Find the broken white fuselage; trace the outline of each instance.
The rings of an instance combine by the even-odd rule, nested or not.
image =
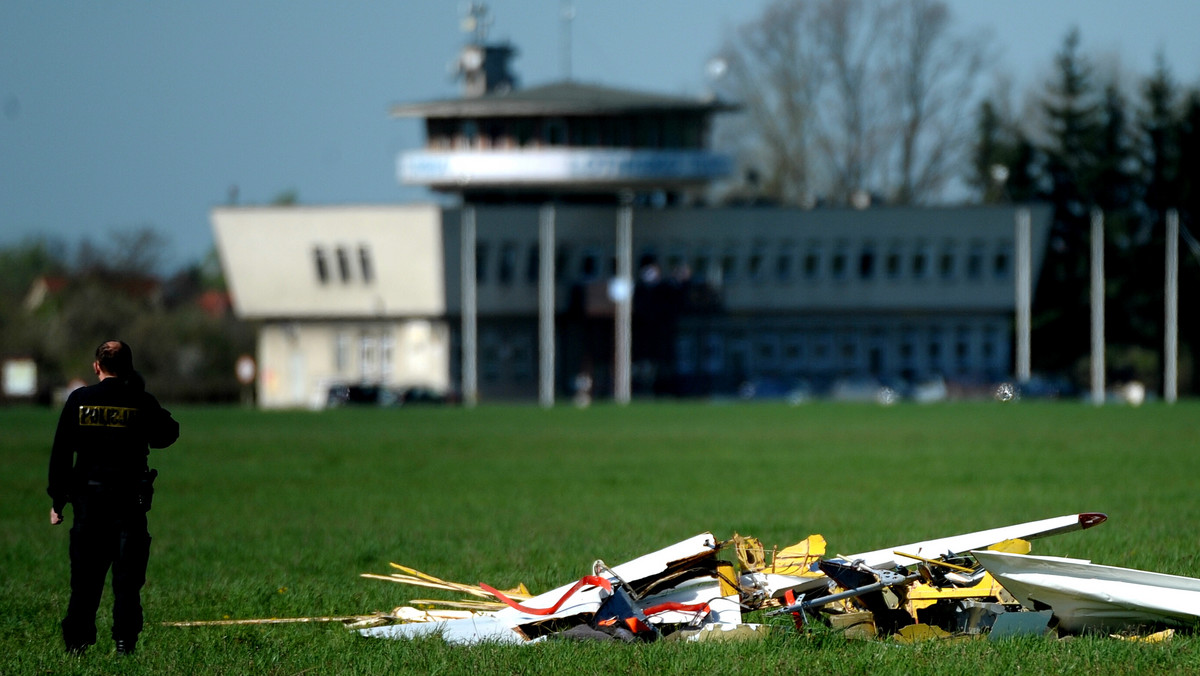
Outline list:
[[[1195,626],[1200,623],[1200,579],[1139,570],[1093,564],[1088,560],[1014,554],[992,551],[973,551],[971,555],[1028,609],[1050,608],[1057,619],[1059,628],[1065,632],[1117,631],[1154,625]]]

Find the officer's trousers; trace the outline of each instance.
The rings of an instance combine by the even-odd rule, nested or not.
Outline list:
[[[151,539],[147,529],[146,513],[138,504],[132,490],[111,491],[99,486],[90,486],[84,495],[72,501],[74,519],[70,534],[71,594],[67,614],[62,623],[63,639],[68,649],[81,649],[96,642],[96,617],[108,570],[112,568],[113,610],[112,636],[114,640],[122,640],[132,647],[143,627],[143,614],[140,593],[145,581]]]

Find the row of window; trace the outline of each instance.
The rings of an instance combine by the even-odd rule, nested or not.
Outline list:
[[[831,280],[916,279],[937,278],[949,281],[961,278],[977,282],[989,277],[1006,281],[1011,275],[1011,242],[971,241],[965,248],[950,240],[936,248],[921,241],[908,248],[894,242],[882,253],[872,241],[855,246],[838,242],[828,252],[821,242],[810,243],[801,253],[795,245],[787,242],[771,251],[765,244],[756,244],[744,253],[731,245],[718,255],[706,247],[699,247],[691,255],[675,250],[660,260],[655,247],[644,247],[637,258],[643,267],[652,263],[672,275],[687,277],[694,281],[725,285],[744,279],[756,283],[772,280],[784,284],[800,279],[810,281]],[[494,246],[486,240],[476,243],[476,282],[510,286],[522,279],[528,285],[537,285],[540,272],[540,246],[535,242],[522,246],[511,239]],[[371,247],[361,244],[356,247],[315,245],[311,251],[317,283],[373,283],[375,276]],[[589,281],[615,274],[615,258],[594,247],[582,249],[575,254],[569,246],[560,244],[556,249],[555,261],[556,281],[573,280]]]
[[[454,149],[509,149],[523,147],[544,147],[567,146],[576,147],[674,149],[703,149],[708,117],[702,113],[664,113],[621,116],[577,116],[546,118],[524,117],[502,118],[431,118],[426,121],[429,148],[441,150]]]
[[[677,342],[677,369],[680,374],[719,374],[731,369],[746,373],[779,373],[799,375],[834,371],[868,373],[878,375],[903,372],[967,375],[978,372],[1007,369],[1006,336],[997,325],[980,327],[963,326],[953,327],[932,326],[921,329],[907,328],[894,333],[822,330],[809,332],[789,331],[760,331],[749,337],[735,333],[681,334]]]
[[[980,326],[961,325],[900,328],[891,332],[880,330],[815,330],[809,331],[763,330],[749,335],[739,331],[683,332],[677,337],[675,367],[680,375],[738,375],[743,377],[771,374],[806,376],[833,372],[880,376],[904,373],[928,376],[938,374],[964,377],[986,373],[1002,373],[1008,371],[1008,335],[1000,325],[988,324]],[[517,382],[531,381],[536,372],[535,338],[530,332],[500,332],[484,330],[481,336],[480,366],[485,383],[508,379]]]
[[[372,283],[375,277],[374,266],[370,247],[362,243],[355,248],[345,245],[327,246],[318,244],[312,247],[312,257],[315,276],[319,284],[325,285],[335,281],[346,284],[356,281],[366,284]]]
[[[652,263],[668,274],[690,278],[694,281],[725,285],[740,281],[789,283],[795,281],[901,279],[929,279],[982,281],[986,279],[1008,280],[1012,272],[1012,242],[1007,240],[989,242],[974,240],[964,244],[952,239],[939,244],[917,241],[910,244],[891,242],[884,248],[870,241],[854,245],[848,242],[837,242],[830,246],[818,241],[811,242],[802,249],[789,241],[774,247],[757,242],[744,251],[732,245],[717,254],[711,247],[699,246],[691,253],[676,248],[665,256],[659,256],[657,247],[645,246],[636,258],[643,267]],[[532,286],[538,282],[541,250],[537,242],[521,244],[512,239],[495,244],[481,239],[476,246],[476,277],[478,283],[510,286],[521,280]],[[561,243],[556,249],[555,261],[556,281],[573,280],[587,281],[615,274],[615,258],[610,252],[602,253],[598,247],[586,247],[577,251]]]
[[[796,280],[817,281],[823,280],[928,279],[983,281],[987,277],[1006,281],[1012,273],[1012,243],[1005,241],[989,244],[977,239],[963,247],[950,239],[936,248],[920,240],[909,247],[893,242],[884,253],[871,241],[855,246],[845,243],[834,244],[827,254],[823,243],[810,243],[803,252],[788,242],[770,251],[766,244],[752,245],[748,251],[739,252],[737,246],[729,246],[718,256],[702,245],[689,257],[684,251],[671,251],[661,263],[655,246],[644,247],[637,259],[644,266],[653,263],[673,275],[682,275],[694,281],[728,285],[739,280],[789,282]],[[537,242],[522,247],[514,240],[505,240],[495,246],[483,239],[475,246],[475,278],[482,285],[493,282],[500,286],[512,286],[521,278],[528,286],[538,283],[541,250]],[[319,285],[374,282],[374,266],[370,246],[363,244],[354,247],[317,245],[312,247],[313,270]],[[617,260],[609,253],[603,256],[598,247],[585,247],[573,256],[569,245],[559,245],[554,254],[555,281],[573,280],[590,281],[615,274]]]

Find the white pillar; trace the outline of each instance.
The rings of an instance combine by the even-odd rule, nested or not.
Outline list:
[[[615,286],[619,291],[614,294],[615,310],[614,400],[619,404],[628,404],[631,398],[631,329],[633,288],[632,273],[632,205],[626,203],[621,205],[618,212],[616,235],[616,252],[617,264]]]
[[[548,408],[554,406],[555,394],[554,387],[555,377],[555,207],[549,204],[542,207],[539,217],[539,360],[540,366],[539,401],[542,406]]]
[[[1168,403],[1173,403],[1177,400],[1178,354],[1178,278],[1179,254],[1178,250],[1179,232],[1179,216],[1175,208],[1167,211],[1166,254],[1165,309],[1164,344],[1164,400]]]
[[[464,406],[474,407],[478,400],[477,353],[477,294],[476,261],[476,215],[474,207],[464,204],[461,216],[461,241],[460,245],[462,342],[461,348],[462,382],[462,394]]]
[[[1102,405],[1105,400],[1105,294],[1104,252],[1104,214],[1100,209],[1094,208],[1091,213],[1091,400],[1094,405]]]
[[[1016,305],[1015,328],[1016,337],[1015,376],[1019,384],[1029,381],[1031,374],[1030,348],[1031,344],[1031,300],[1032,296],[1031,251],[1031,214],[1029,208],[1020,208],[1016,214],[1015,232],[1016,246],[1016,274],[1015,283]]]

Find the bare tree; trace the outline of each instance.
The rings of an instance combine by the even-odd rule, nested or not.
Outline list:
[[[951,15],[942,0],[775,0],[758,20],[743,27],[724,46],[720,55],[727,68],[718,93],[741,103],[746,111],[732,137],[744,162],[763,171],[761,194],[786,203],[808,203],[817,198],[844,205],[860,192],[884,195],[899,203],[935,201],[969,153],[974,89],[980,77],[984,40],[957,38],[951,31]]]
[[[893,111],[896,116],[896,166],[898,174],[892,197],[898,203],[922,202],[936,196],[958,169],[971,142],[970,110],[977,96],[976,88],[983,65],[982,41],[955,37],[951,32],[951,15],[945,4],[937,0],[898,0],[890,34],[890,50],[895,57],[884,68]]]
[[[872,182],[885,170],[885,150],[888,128],[883,93],[881,41],[878,36],[883,33],[891,8],[881,0],[827,0],[821,4],[817,23],[812,26],[831,71],[830,81],[820,100],[822,116],[820,146],[824,153],[824,160],[832,171],[829,197],[836,203],[849,203],[856,192],[870,191]]]
[[[167,243],[165,237],[151,226],[139,226],[123,229],[113,229],[97,243],[85,236],[78,248],[75,265],[80,274],[114,278],[131,277],[145,278],[154,276],[159,270]]]
[[[826,69],[821,49],[806,27],[815,21],[815,3],[800,1],[789,1],[770,4],[759,20],[741,27],[734,38],[727,41],[717,59],[721,76],[718,83],[721,94],[742,104],[746,112],[725,129],[724,142],[737,148],[750,168],[750,176],[762,175],[762,183],[750,187],[769,199],[785,203],[806,203],[814,199],[813,172],[816,103]]]

